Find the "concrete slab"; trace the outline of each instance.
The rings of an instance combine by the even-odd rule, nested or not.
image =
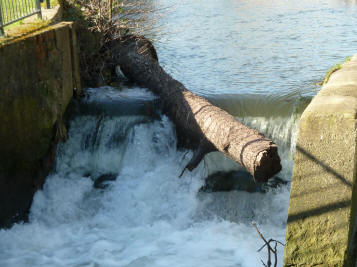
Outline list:
[[[294,162],[286,237],[286,243],[284,261],[284,266],[355,266],[355,248],[356,182],[357,98],[357,56],[354,56],[350,62],[343,64],[341,69],[332,74],[328,82],[313,100],[304,112],[299,123],[299,131]]]

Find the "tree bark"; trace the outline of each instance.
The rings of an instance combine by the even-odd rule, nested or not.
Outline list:
[[[172,119],[176,126],[178,136],[182,143],[198,150],[186,168],[190,170],[194,169],[207,152],[218,150],[241,164],[254,178],[255,182],[265,182],[281,170],[281,165],[277,145],[256,130],[251,129],[239,122],[232,116],[225,111],[213,105],[205,99],[189,91],[178,81],[165,72],[158,62],[156,52],[152,44],[144,38],[127,38],[111,45],[111,50],[114,63],[118,64],[126,77],[140,85],[150,89],[161,98],[164,108],[164,112]]]

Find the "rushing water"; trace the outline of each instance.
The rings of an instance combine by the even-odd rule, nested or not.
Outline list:
[[[263,243],[250,223],[255,220],[265,237],[284,241],[285,229],[297,122],[301,111],[318,89],[315,84],[330,66],[352,54],[357,42],[357,20],[355,3],[346,1],[245,1],[187,0],[183,1],[157,0],[152,5],[160,11],[155,19],[155,27],[151,34],[158,49],[159,58],[165,69],[195,92],[208,98],[247,124],[263,132],[278,144],[284,170],[277,177],[286,182],[276,186],[266,185],[264,190],[253,185],[228,192],[200,190],[205,184],[206,177],[219,171],[241,173],[240,166],[218,153],[212,153],[191,173],[186,171],[180,180],[178,176],[192,155],[191,151],[177,150],[175,129],[169,119],[152,109],[156,102],[152,94],[141,88],[128,88],[121,91],[108,87],[88,90],[86,99],[74,110],[75,114],[70,122],[69,139],[58,147],[56,168],[48,178],[42,190],[36,193],[31,209],[29,223],[18,223],[8,230],[0,230],[0,266],[119,266],[123,267],[172,266],[252,267],[261,265],[260,258],[266,260],[266,251],[256,252]],[[279,248],[279,266],[282,265],[283,249]],[[110,177],[111,181],[99,182],[102,177]]]
[[[1,230],[0,235],[0,266],[203,266],[256,266],[259,262],[259,255],[256,251],[262,243],[249,222],[255,220],[267,234],[283,241],[288,199],[288,187],[270,188],[268,193],[239,191],[223,192],[199,192],[207,175],[218,170],[239,170],[239,166],[218,153],[211,155],[192,172],[185,172],[180,180],[178,176],[193,152],[176,149],[176,138],[173,125],[164,115],[155,120],[141,109],[140,103],[152,103],[154,96],[142,89],[118,91],[112,88],[89,89],[89,96],[84,102],[85,106],[101,105],[106,107],[110,101],[136,100],[137,107],[136,115],[122,114],[118,104],[118,111],[110,110],[110,115],[103,115],[103,109],[87,114],[86,108],[79,108],[81,114],[72,119],[69,132],[69,139],[58,148],[56,171],[48,178],[43,190],[36,194],[31,210],[30,223],[16,225],[10,230]],[[107,188],[94,188],[95,180],[104,174],[113,174],[117,181],[106,182]],[[266,119],[256,118],[250,123],[268,124]],[[291,137],[288,131],[284,139]],[[283,127],[292,127],[293,123]]]

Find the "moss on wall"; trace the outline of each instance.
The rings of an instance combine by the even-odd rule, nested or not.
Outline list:
[[[291,187],[284,262],[284,266],[329,266],[340,267],[355,266],[356,232],[356,197],[357,123],[357,54],[349,61],[344,63],[338,71],[333,72],[322,89],[305,110],[300,120],[298,134]]]
[[[62,116],[73,95],[75,87],[78,93],[80,89],[78,59],[76,59],[76,44],[73,35],[72,23],[59,23],[40,33],[31,35],[0,47],[0,148],[0,226],[9,226],[13,222],[19,219],[26,219],[26,213],[30,206],[34,192],[41,186],[54,158],[55,147],[57,142],[56,134],[58,126],[62,123]]]

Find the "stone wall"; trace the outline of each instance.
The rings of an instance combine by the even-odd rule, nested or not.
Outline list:
[[[328,82],[323,87],[304,112],[299,123],[299,130],[294,165],[291,189],[285,251],[284,266],[355,266],[355,247],[356,191],[356,175],[357,105],[357,55],[350,61],[343,64],[341,69],[331,75]]]
[[[80,93],[81,88],[80,81],[78,60],[76,38],[72,23],[62,22],[35,33],[29,36],[23,37],[0,47],[0,226],[9,226],[14,222],[20,220],[26,220],[28,211],[31,204],[33,195],[37,189],[41,187],[48,172],[51,168],[54,158],[56,144],[59,138],[65,136],[65,129],[62,122],[62,117],[73,95]]]

